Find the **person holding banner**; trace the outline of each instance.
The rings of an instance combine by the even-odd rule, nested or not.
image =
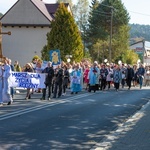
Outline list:
[[[2,69],[4,70],[3,75],[3,85],[4,83],[3,87],[4,85],[3,90],[3,102],[9,103],[6,105],[8,105],[12,104],[13,100],[10,94],[10,83],[9,78],[11,75],[11,68],[9,64],[8,63],[9,59],[5,57],[4,60],[4,67]]]
[[[37,73],[42,73],[43,70],[42,65],[42,60],[38,59],[36,64],[35,71]],[[39,88],[37,89],[36,90],[37,93],[41,93],[43,91]]]
[[[45,83],[44,81],[46,88],[42,89],[42,93],[43,93],[41,100],[45,100],[46,94],[46,90],[48,86],[48,100],[52,99],[51,98],[52,84],[52,80],[54,76],[54,70],[52,66],[52,63],[50,62],[48,62],[47,67],[41,72],[46,74]]]
[[[14,65],[13,67],[11,59],[8,59],[8,64],[10,65],[11,69],[11,71],[16,71],[14,69]],[[13,99],[14,96],[14,88],[12,87],[10,87],[10,92]]]
[[[34,71],[30,63],[27,63],[25,66],[24,72],[34,72]],[[31,98],[31,89],[29,88],[27,88],[27,92],[25,100],[26,99],[27,100]]]
[[[2,63],[0,61],[0,106],[3,106],[2,91],[3,87],[3,74]]]

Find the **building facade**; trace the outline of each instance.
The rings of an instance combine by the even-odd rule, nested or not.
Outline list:
[[[26,64],[27,62],[31,62],[33,57],[37,55],[41,57],[41,51],[43,48],[47,43],[47,33],[51,31],[50,26],[51,22],[54,18],[54,15],[56,11],[59,6],[59,4],[46,4],[41,0],[19,0],[1,17],[0,22],[2,22],[2,31],[4,32],[11,31],[11,36],[3,35],[2,36],[2,46],[3,56],[5,56],[13,60],[11,61],[13,62],[17,60],[21,65],[22,66]],[[69,4],[65,4],[69,11],[70,9]]]
[[[134,42],[131,46],[130,44],[130,49],[134,50],[139,56],[139,57],[141,61],[142,62],[147,65],[148,64],[150,64],[150,42],[148,41],[147,41],[141,40],[143,41],[139,41],[135,43]]]

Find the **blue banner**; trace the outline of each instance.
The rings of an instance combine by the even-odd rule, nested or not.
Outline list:
[[[59,65],[61,62],[60,54],[60,50],[50,50],[50,60],[52,63],[52,65]]]
[[[37,73],[21,72],[12,72],[10,77],[9,78],[10,87],[17,87],[28,88],[32,88],[36,89],[39,88],[45,88],[45,83],[44,85],[45,79],[46,74],[42,73]]]

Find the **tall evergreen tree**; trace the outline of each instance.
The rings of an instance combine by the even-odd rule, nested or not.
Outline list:
[[[112,35],[111,41],[112,39],[112,47],[111,45],[112,56],[113,60],[116,60],[119,54],[120,56],[122,52],[122,51],[119,50],[120,47],[125,50],[128,49],[127,45],[124,45],[123,43],[119,42],[118,42],[114,39],[117,39],[121,41],[124,40],[124,43],[126,43],[129,41],[129,30],[128,25],[129,19],[129,15],[121,0],[101,0],[101,1],[95,9],[91,11],[91,15],[89,19],[89,30],[86,32],[88,33],[87,35],[92,37],[92,41],[95,41],[95,43],[98,39],[107,41],[109,44],[110,40],[110,35]],[[121,30],[123,34],[119,34]],[[112,18],[112,25],[111,22],[111,16]],[[112,30],[112,34],[111,33],[111,28]]]
[[[51,30],[47,35],[47,46],[44,47],[42,51],[42,58],[46,56],[46,59],[49,59],[48,55],[50,50],[59,49],[61,53],[61,59],[65,61],[66,59],[66,55],[72,55],[72,60],[79,61],[83,58],[83,44],[81,38],[80,31],[79,33],[78,29],[77,25],[76,25],[72,15],[71,14],[64,5],[63,3],[60,3],[59,7],[56,12],[55,16],[55,20],[52,21],[51,26]]]
[[[101,29],[98,24],[97,21],[98,19],[96,15],[95,15],[97,12],[97,8],[99,5],[99,4],[98,0],[92,0],[90,8],[88,23],[88,27],[86,31],[86,35],[87,39],[88,42],[92,42],[93,45],[97,40],[98,39],[99,39],[101,35],[100,36],[99,31],[101,31]]]
[[[104,29],[100,26],[99,25],[97,21],[98,19],[96,14],[98,13],[97,10],[97,9],[99,5],[99,1],[97,0],[92,0],[90,8],[89,16],[88,21],[88,28],[86,30],[86,41],[88,44],[89,52],[91,56],[93,59],[94,61],[96,57],[97,59],[98,58],[99,60],[101,59],[96,56],[98,56],[98,54],[96,54],[97,50],[92,50],[95,49],[97,44],[99,45],[99,44],[98,44],[100,40],[107,38],[106,34]],[[100,45],[101,45],[102,45],[102,41],[101,40]]]

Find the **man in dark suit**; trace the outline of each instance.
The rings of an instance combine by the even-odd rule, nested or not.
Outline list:
[[[63,80],[64,72],[60,65],[58,65],[57,69],[56,67],[55,81],[54,90],[54,94],[53,98],[56,98],[57,94],[58,91],[58,99],[62,94],[62,86]]]
[[[45,83],[46,89],[45,87],[42,91],[43,94],[41,100],[45,100],[46,94],[46,90],[48,86],[48,100],[52,99],[51,98],[52,84],[52,80],[54,76],[54,70],[52,66],[52,63],[50,62],[48,62],[48,66],[41,72],[46,74]]]
[[[132,67],[128,64],[126,72],[126,80],[129,91],[131,87],[131,82],[134,76],[134,71]]]

